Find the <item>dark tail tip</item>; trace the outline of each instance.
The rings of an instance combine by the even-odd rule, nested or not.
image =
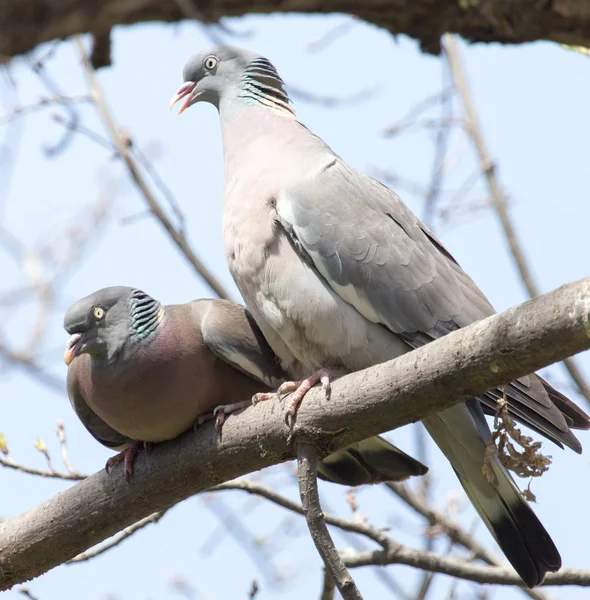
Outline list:
[[[420,476],[429,472],[427,467],[380,437],[373,437],[338,451],[325,458],[318,466],[318,476],[322,479],[343,485],[354,486],[379,483],[386,481],[402,481],[412,476]]]
[[[506,505],[506,516],[492,523],[493,528],[499,545],[509,561],[527,586],[532,588],[542,583],[547,572],[554,572],[559,570],[562,564],[561,557],[549,534],[527,503],[523,501],[521,503],[510,506]]]

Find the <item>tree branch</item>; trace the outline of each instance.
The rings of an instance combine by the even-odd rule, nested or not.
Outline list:
[[[362,600],[362,596],[349,572],[344,565],[340,556],[329,533],[319,499],[317,472],[318,453],[314,446],[305,443],[297,445],[298,480],[302,507],[311,536],[318,551],[324,562],[326,570],[326,577],[331,577],[344,600]]]
[[[512,570],[507,568],[476,565],[460,559],[439,555],[435,553],[422,550],[415,550],[399,545],[394,545],[389,549],[354,553],[343,556],[344,564],[350,568],[355,568],[363,566],[401,564],[424,570],[431,571],[478,583],[524,586],[522,579]],[[561,586],[572,585],[590,587],[590,570],[578,569],[562,569],[556,573],[548,573],[542,585],[547,586]]]
[[[334,600],[335,590],[335,586],[334,582],[332,578],[326,569],[324,569],[323,576],[323,580],[321,593],[320,600]]]
[[[536,370],[590,347],[590,278],[586,278],[453,333],[389,362],[346,376],[334,382],[328,408],[322,390],[312,389],[300,408],[292,430],[284,424],[285,401],[261,403],[227,419],[221,441],[211,423],[171,441],[156,445],[148,456],[144,452],[136,459],[134,476],[128,485],[120,468],[116,466],[109,476],[102,470],[24,514],[0,523],[0,591],[41,574],[154,512],[166,509],[192,495],[234,478],[294,458],[294,443],[312,443],[323,456],[352,443],[415,421]]]
[[[126,528],[107,542],[95,548],[89,550],[76,556],[67,562],[67,564],[73,564],[87,561],[100,555],[118,545],[138,531],[142,529],[148,525],[158,523],[167,511],[165,510],[154,513]]]
[[[555,0],[551,2],[540,2],[536,0],[458,0],[454,2],[433,2],[429,0],[357,0],[291,0],[287,2],[269,2],[265,0],[225,0],[221,2],[200,2],[199,17],[205,23],[218,23],[222,17],[233,17],[251,13],[299,12],[304,14],[317,13],[347,13],[387,30],[394,34],[404,33],[418,40],[425,52],[440,53],[440,36],[447,31],[459,34],[469,41],[485,42],[518,43],[537,40],[550,40],[574,46],[590,46],[590,10],[587,0]],[[155,22],[179,22],[187,17],[181,3],[162,0],[104,0],[97,4],[95,0],[3,0],[0,4],[0,57],[10,58],[30,51],[42,43],[88,32],[103,37],[116,26]]]
[[[89,58],[80,38],[76,36],[76,44],[81,57],[83,65],[97,111],[115,146],[118,154],[123,160],[134,183],[142,195],[150,210],[168,233],[178,248],[193,267],[197,273],[217,296],[221,298],[230,298],[229,293],[203,263],[192,249],[183,233],[177,229],[167,216],[148,186],[129,150],[129,146],[115,125],[113,118],[108,108]]]
[[[388,482],[386,486],[416,512],[426,518],[431,528],[437,530],[446,535],[452,544],[459,545],[468,550],[473,558],[480,560],[492,566],[500,566],[501,562],[496,556],[475,540],[473,536],[453,521],[431,507],[426,502],[402,483]],[[523,593],[536,600],[549,600],[545,593],[536,589],[523,588]]]
[[[328,514],[324,515],[326,523],[348,532],[366,536],[379,544],[384,550],[358,552],[350,551],[342,555],[346,565],[352,568],[361,566],[395,564],[405,564],[426,571],[452,575],[474,581],[493,579],[492,583],[523,586],[522,582],[512,570],[501,567],[501,563],[476,542],[470,539],[467,533],[428,507],[418,498],[399,484],[386,484],[421,514],[430,515],[437,525],[442,526],[450,541],[462,545],[472,552],[472,558],[485,561],[495,568],[479,567],[463,559],[452,559],[427,551],[408,548],[399,544],[380,530],[360,520],[351,520]],[[228,490],[241,490],[267,499],[280,506],[303,516],[304,510],[300,505],[288,499],[269,488],[249,480],[229,481],[214,488],[215,491]],[[546,579],[546,585],[577,585],[590,586],[590,570],[574,569],[562,569],[559,573],[550,575],[551,580]],[[535,600],[547,600],[548,596],[542,590],[523,588],[523,592]]]

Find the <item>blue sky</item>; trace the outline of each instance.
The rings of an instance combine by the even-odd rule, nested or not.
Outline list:
[[[588,275],[587,243],[590,214],[590,169],[588,158],[590,83],[588,59],[547,42],[515,47],[487,46],[462,47],[473,95],[487,141],[536,276],[543,292]],[[64,282],[38,355],[41,363],[62,382],[66,372],[61,357],[66,335],[61,328],[62,314],[73,300],[107,285],[136,285],[167,304],[210,295],[152,218],[143,216],[144,204],[121,166],[100,146],[81,135],[73,136],[66,151],[48,159],[43,148],[61,139],[64,129],[48,116],[55,108],[0,126],[0,218],[2,225],[29,247],[61,231],[69,222],[86,223],[92,206],[100,196],[111,202],[110,216],[90,242],[79,268]],[[175,576],[184,579],[204,599],[246,598],[253,577],[260,583],[259,599],[320,597],[321,563],[307,535],[303,521],[254,499],[235,493],[191,498],[169,512],[157,526],[149,527],[114,550],[84,565],[59,567],[28,585],[39,600],[179,598],[171,582]],[[319,95],[344,96],[375,86],[376,92],[365,102],[330,108],[295,100],[298,117],[352,164],[371,173],[387,169],[426,186],[433,162],[432,131],[407,133],[392,140],[382,137],[382,129],[403,117],[416,102],[440,90],[443,70],[439,59],[421,54],[416,43],[404,37],[394,38],[375,27],[359,24],[321,53],[309,52],[308,45],[347,17],[271,16],[230,20],[228,25],[251,36],[229,40],[269,56],[288,83]],[[190,23],[177,26],[149,25],[115,30],[113,67],[100,72],[100,81],[119,125],[126,128],[172,190],[186,217],[188,236],[197,253],[238,298],[224,261],[221,241],[222,157],[218,117],[212,106],[199,105],[179,117],[167,110],[168,101],[182,82],[182,68],[189,55],[211,45],[202,29]],[[0,431],[6,435],[13,458],[41,468],[44,462],[32,443],[42,436],[58,464],[59,449],[54,434],[56,418],[65,422],[72,462],[83,472],[101,469],[110,452],[96,444],[77,421],[62,390],[49,390],[20,370],[0,370]],[[555,458],[551,470],[532,486],[538,498],[536,511],[560,548],[566,566],[589,568],[590,522],[586,519],[590,469],[589,453],[579,456],[547,444],[543,447]],[[486,209],[435,222],[437,234],[500,311],[526,299],[511,262],[494,215]],[[359,491],[360,510],[377,526],[390,526],[392,536],[413,546],[422,523],[381,487]],[[11,517],[41,502],[69,484],[36,479],[4,469],[0,471],[0,516]],[[460,520],[469,527],[474,515],[448,465],[433,446],[428,454],[438,506],[456,497],[462,510]],[[65,43],[46,66],[64,94],[85,94],[86,87],[73,44]],[[0,305],[0,338],[18,347],[30,334],[36,316],[34,303],[23,302],[17,309]],[[468,141],[458,132],[452,136],[447,190],[457,189],[477,167]],[[31,104],[47,92],[21,59],[9,67],[20,104]],[[0,253],[0,294],[19,287],[26,280],[5,252]],[[262,480],[295,498],[297,491],[290,466],[264,472]],[[353,573],[366,598],[384,598],[389,593],[369,568]],[[324,485],[321,492],[329,509],[349,516],[342,488]],[[412,593],[418,576],[411,568],[392,566],[387,572]],[[0,83],[1,114],[14,106],[15,90],[6,77]],[[408,452],[416,451],[414,429],[408,426],[391,437]],[[420,215],[422,199],[400,184],[395,190]],[[101,127],[91,107],[79,108],[83,125],[101,133]],[[462,200],[463,204],[481,204],[487,197],[481,181]],[[583,589],[554,590],[555,597],[571,600],[587,597]],[[442,595],[450,580],[439,575],[431,597]],[[476,536],[494,547],[483,526],[478,526]],[[561,366],[549,370],[558,382],[566,380]],[[240,515],[247,532],[231,524],[233,515]],[[513,590],[498,590],[502,598],[523,597]],[[590,374],[590,359],[587,353],[577,360]],[[350,539],[336,534],[339,548],[350,546]],[[581,433],[581,443],[590,446],[590,434]],[[37,267],[29,260],[28,273]]]

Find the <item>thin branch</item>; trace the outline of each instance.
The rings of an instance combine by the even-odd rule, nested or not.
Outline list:
[[[205,498],[205,504],[220,522],[221,526],[210,535],[201,546],[200,553],[207,556],[211,556],[215,548],[221,543],[224,533],[228,533],[250,558],[268,582],[275,583],[280,580],[280,576],[270,554],[248,527],[248,519],[242,519],[245,515],[243,510],[234,511],[221,497],[214,498]]]
[[[343,555],[344,564],[350,568],[378,565],[401,564],[423,570],[431,571],[483,584],[512,585],[522,587],[525,586],[516,572],[508,568],[476,565],[461,559],[443,556],[427,551],[411,549],[401,545],[396,544],[387,550],[380,550],[357,553],[350,553]],[[542,586],[590,586],[590,570],[563,568],[559,572],[547,574]]]
[[[41,367],[29,356],[22,353],[13,351],[0,341],[0,356],[8,362],[25,370],[35,379],[47,386],[60,393],[63,393],[63,382],[56,377],[48,373]]]
[[[590,348],[590,277],[456,331],[396,359],[333,381],[329,412],[321,389],[312,389],[299,409],[293,429],[285,425],[284,412],[288,399],[255,405],[224,424],[224,435],[220,441],[213,424],[206,424],[171,441],[156,444],[150,453],[137,455],[132,483],[126,483],[120,465],[107,474],[102,470],[27,512],[0,523],[0,591],[37,576],[62,563],[155,512],[164,510],[188,497],[235,478],[294,458],[294,445],[301,441],[321,448],[323,456],[367,438],[421,419],[537,370],[574,353]],[[465,572],[469,578],[519,583],[513,571],[494,567],[478,567],[468,564]],[[546,579],[553,584],[590,584],[590,573],[565,570]],[[380,552],[355,554],[356,565],[399,560],[394,547]],[[464,562],[428,555],[419,560],[420,567],[448,572]],[[416,551],[404,554],[410,565],[415,563]],[[356,522],[355,529],[367,526]]]
[[[222,39],[211,27],[213,18],[204,14],[198,7],[197,3],[191,0],[174,0],[186,18],[194,20],[198,25],[202,25],[205,35],[207,35],[212,44],[216,46],[223,45],[224,43]]]
[[[509,213],[505,195],[501,189],[496,174],[496,167],[490,156],[480,127],[454,35],[445,33],[444,38],[445,53],[455,85],[462,100],[466,115],[466,129],[472,140],[481,161],[481,169],[485,176],[492,201],[492,205],[500,221],[510,252],[525,288],[531,298],[539,296],[540,292],[525,255]],[[575,383],[580,394],[590,403],[590,386],[577,365],[570,357],[563,361],[570,376]]]
[[[425,224],[431,228],[434,214],[434,210],[440,194],[442,184],[449,139],[451,129],[441,125],[437,130],[431,178],[427,193],[425,199],[423,215]],[[440,104],[441,113],[440,117],[441,123],[451,120],[452,100],[452,92],[441,95]],[[443,62],[443,78],[448,79],[448,71]],[[445,89],[449,84],[445,81]],[[416,600],[424,600],[423,596]]]
[[[43,470],[30,467],[16,463],[10,456],[0,457],[0,465],[25,473],[46,478],[79,481],[86,479],[88,476],[77,472],[69,473],[60,472],[56,470]]]
[[[323,51],[338,39],[348,34],[353,28],[362,22],[356,17],[352,16],[348,16],[344,21],[337,25],[326,30],[320,37],[313,41],[307,43],[305,46],[308,52],[313,53]]]
[[[465,576],[457,574],[455,576],[474,581],[484,578],[482,583],[486,583],[488,578],[493,578],[492,583],[523,586],[522,582],[512,570],[497,566],[501,562],[474,540],[458,526],[427,506],[415,495],[407,491],[402,484],[386,484],[393,490],[400,493],[401,499],[407,499],[410,506],[415,507],[420,514],[428,515],[433,524],[444,528],[444,532],[452,543],[459,544],[470,550],[473,558],[487,561],[493,568],[474,565],[466,560],[446,557],[427,551],[408,548],[399,544],[380,530],[362,521],[345,519],[329,514],[324,515],[326,523],[348,532],[355,533],[371,538],[382,546],[382,550],[359,552],[348,552],[342,554],[345,564],[350,567],[392,564],[402,564],[437,573],[453,575],[453,570],[457,572],[461,571]],[[271,489],[250,480],[236,480],[219,485],[209,491],[240,490],[266,498],[274,503],[300,515],[304,514],[302,507]],[[562,569],[559,573],[547,575],[545,585],[577,585],[590,586],[590,571],[578,569]],[[547,600],[548,595],[538,589],[532,590],[523,588],[523,592],[537,600]]]
[[[284,508],[300,515],[305,516],[302,506],[296,502],[292,501],[271,489],[267,487],[250,480],[239,479],[241,480],[228,481],[213,488],[207,491],[240,490],[262,497]],[[371,539],[384,548],[388,546],[388,536],[378,529],[367,524],[361,521],[345,519],[334,515],[326,514],[324,517],[327,524],[334,526],[346,532],[359,534]]]
[[[234,490],[240,490],[266,499],[290,511],[303,516],[303,510],[300,504],[292,501],[270,488],[249,480],[241,479],[222,484],[209,491]],[[388,543],[388,538],[383,531],[360,520],[347,520],[332,514],[324,514],[326,523],[350,534],[357,534],[373,541],[385,548]],[[382,581],[383,585],[389,588],[393,593],[401,598],[409,600],[409,596],[405,591],[390,575],[387,571],[379,570],[376,574]],[[350,542],[351,546],[357,550],[361,549],[364,545],[358,537],[351,537]]]
[[[321,593],[320,600],[334,600],[335,593],[336,587],[334,581],[328,572],[328,571],[324,566],[323,573],[323,580]]]
[[[344,600],[362,600],[362,596],[335,547],[327,527],[320,503],[318,487],[317,473],[318,451],[310,444],[302,443],[297,446],[298,480],[302,507],[311,536],[318,551],[324,562],[327,573],[333,580]]]
[[[126,528],[107,542],[78,555],[66,562],[65,564],[73,564],[87,561],[100,555],[118,545],[138,531],[148,525],[156,523],[166,514],[167,510],[163,510],[154,513],[132,525]]]
[[[500,561],[483,546],[478,543],[469,533],[464,530],[456,523],[447,518],[441,513],[432,508],[417,495],[411,491],[407,486],[401,483],[391,482],[384,484],[409,506],[419,514],[426,518],[431,528],[435,531],[437,530],[448,537],[454,543],[460,545],[467,549],[473,554],[474,558],[482,560],[490,565],[499,565]]]
[[[222,298],[230,298],[229,292],[225,288],[201,261],[189,245],[186,238],[173,224],[167,216],[146,183],[130,151],[129,146],[123,138],[115,125],[113,118],[108,108],[94,71],[90,62],[82,41],[78,35],[75,40],[91,90],[97,110],[116,148],[118,153],[125,163],[131,177],[152,212],[168,233],[176,245],[193,267],[198,274],[207,284],[216,295]]]
[[[403,117],[399,119],[393,124],[383,129],[381,134],[385,137],[390,137],[398,134],[402,130],[415,125],[418,121],[418,117],[435,105],[440,102],[446,97],[453,92],[453,87],[449,86],[436,93],[426,97],[415,103],[412,107]],[[441,124],[438,120],[434,123]]]
[[[322,106],[327,108],[342,107],[360,104],[374,98],[380,88],[376,85],[361,89],[356,92],[349,95],[343,96],[323,95],[317,94],[291,84],[287,84],[290,97],[297,100],[308,103]]]
[[[23,595],[30,600],[38,600],[38,599],[29,589],[25,587],[22,587],[17,590],[18,592],[19,593]]]
[[[411,508],[427,519],[431,532],[439,531],[448,537],[452,544],[462,546],[470,552],[473,559],[478,559],[492,566],[500,566],[502,563],[500,559],[475,540],[471,533],[462,529],[460,525],[456,523],[431,507],[421,498],[410,490],[408,486],[401,483],[389,482],[384,484]],[[539,590],[532,590],[524,588],[524,593],[535,600],[549,600],[547,594]]]
[[[0,126],[9,123],[15,119],[21,117],[37,112],[51,106],[69,104],[79,104],[93,101],[90,95],[79,95],[77,96],[68,96],[42,97],[38,102],[28,105],[18,106],[7,113],[0,115]]]
[[[56,433],[60,444],[62,459],[64,464],[66,468],[70,474],[79,476],[82,475],[78,471],[74,469],[69,459],[67,447],[67,442],[66,438],[64,425],[62,420],[58,420],[57,423]]]

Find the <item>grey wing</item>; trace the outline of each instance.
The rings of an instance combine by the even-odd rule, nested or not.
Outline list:
[[[286,188],[276,199],[277,218],[305,260],[311,261],[318,272],[338,295],[370,321],[382,324],[414,348],[473,322],[494,314],[495,310],[481,291],[441,243],[391,190],[370,177],[349,167],[336,157],[314,176],[298,184]],[[510,384],[508,391],[509,407],[513,416],[558,444],[562,442],[579,452],[581,446],[567,425],[585,421],[566,403],[558,404],[565,415],[555,406],[545,383],[534,374]],[[480,398],[488,413],[494,411],[500,391],[495,390]]]
[[[277,198],[276,209],[280,221],[299,247],[308,255],[319,272],[339,295],[371,321],[381,323],[415,346],[495,313],[494,309],[479,289],[437,239],[402,202],[396,194],[372,178],[351,169],[339,160],[334,160],[320,174],[286,190]]]
[[[242,306],[226,300],[200,300],[196,303],[207,303],[198,308],[202,316],[201,328],[204,341],[208,348],[217,356],[232,366],[269,387],[274,388],[287,379],[287,374],[282,368],[279,360],[270,347],[250,313]]]
[[[121,450],[134,440],[121,434],[111,427],[92,411],[86,402],[81,392],[78,377],[83,376],[86,365],[86,356],[82,355],[74,360],[70,365],[68,369],[67,380],[67,391],[72,406],[78,417],[84,426],[93,437],[103,445],[111,449]]]

